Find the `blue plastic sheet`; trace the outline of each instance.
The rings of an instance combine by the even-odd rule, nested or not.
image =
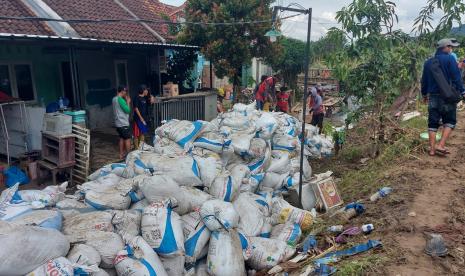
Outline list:
[[[362,214],[365,210],[365,208],[363,204],[359,203],[358,203],[352,202],[354,203],[351,203],[345,206],[345,210],[351,209],[355,209],[355,210],[358,215]]]

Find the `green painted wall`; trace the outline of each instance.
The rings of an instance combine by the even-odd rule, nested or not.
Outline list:
[[[46,104],[55,100],[62,95],[62,89],[60,67],[61,61],[67,61],[67,55],[63,52],[54,52],[46,51],[43,46],[37,45],[31,45],[17,44],[13,42],[2,42],[0,45],[0,63],[8,63],[12,62],[25,63],[32,63],[32,71],[35,84],[38,103],[42,97]]]

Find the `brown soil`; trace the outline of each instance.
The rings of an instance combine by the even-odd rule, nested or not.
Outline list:
[[[363,199],[367,211],[362,215],[351,220],[346,226],[352,226],[373,223],[376,230],[368,236],[353,237],[350,241],[354,243],[366,242],[367,239],[380,239],[384,245],[382,249],[351,257],[348,261],[353,261],[375,255],[384,260],[380,264],[366,269],[363,273],[367,275],[399,275],[403,276],[452,275],[465,275],[465,182],[461,176],[465,168],[465,113],[458,113],[458,126],[450,138],[448,146],[452,153],[446,157],[430,157],[423,151],[403,160],[398,160],[388,166],[381,180],[375,186],[383,187],[389,184],[395,191],[387,197],[375,203],[367,202],[366,198],[373,192],[372,188],[358,187],[352,187],[355,191],[343,199],[347,202]],[[444,237],[449,251],[447,256],[434,258],[424,253],[425,244],[429,233],[439,233]],[[330,167],[334,169],[336,177],[363,166],[358,160],[350,162],[342,161],[338,157]],[[324,164],[322,168],[316,168],[316,172],[328,168]],[[340,188],[342,193],[347,191],[347,187]]]

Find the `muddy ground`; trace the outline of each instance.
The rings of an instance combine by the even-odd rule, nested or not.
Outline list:
[[[374,177],[370,185],[356,185],[339,187],[345,202],[363,200],[367,211],[344,225],[355,226],[370,223],[374,223],[375,231],[368,235],[360,235],[349,239],[349,245],[365,242],[369,239],[379,239],[383,244],[382,248],[345,259],[336,265],[339,269],[338,275],[400,275],[404,276],[451,275],[465,275],[465,181],[462,176],[465,171],[465,113],[458,113],[459,124],[448,145],[452,153],[444,157],[431,157],[426,154],[427,143],[423,142],[407,155],[387,162],[377,176],[373,176],[368,173],[366,177]],[[314,169],[317,173],[332,169],[336,177],[343,178],[358,170],[362,170],[372,162],[363,159],[370,156],[368,152],[347,157],[347,148],[346,156],[340,155],[324,162],[313,162]],[[449,250],[447,256],[434,258],[424,253],[425,243],[429,233],[439,233],[443,235]],[[395,191],[387,197],[375,203],[371,203],[367,199],[372,192],[383,186],[391,186]],[[354,144],[367,144],[371,142],[349,135],[346,147],[350,147]]]

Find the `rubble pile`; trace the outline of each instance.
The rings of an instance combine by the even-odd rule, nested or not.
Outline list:
[[[125,163],[104,166],[89,176],[89,181],[79,186],[75,195],[65,195],[66,183],[59,186],[50,186],[42,190],[17,191],[18,185],[4,191],[0,198],[1,217],[0,226],[0,275],[153,275],[245,275],[249,272],[270,269],[293,256],[303,233],[311,229],[314,218],[311,211],[293,207],[282,196],[299,183],[301,122],[286,113],[256,111],[253,105],[236,104],[231,111],[221,114],[211,122],[171,120],[155,130],[154,146],[143,145],[128,155]],[[307,159],[331,155],[333,142],[319,135],[317,129],[309,126],[306,138],[303,166],[303,181],[310,182],[313,172]]]

